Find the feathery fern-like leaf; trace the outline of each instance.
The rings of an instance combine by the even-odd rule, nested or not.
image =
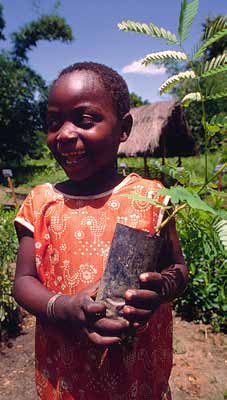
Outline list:
[[[187,39],[189,31],[189,29],[196,14],[198,9],[199,1],[197,0],[193,0],[189,3],[187,3],[187,0],[183,0],[181,7],[179,22],[179,26],[178,31],[180,39],[180,44],[185,40]]]
[[[210,38],[203,44],[197,50],[194,54],[193,57],[193,59],[195,59],[201,56],[202,54],[209,46],[217,41],[223,37],[227,35],[227,28],[225,28],[218,32]]]
[[[192,92],[194,93],[190,93],[184,96],[184,97],[181,101],[181,105],[185,107],[188,107],[189,106],[191,102],[196,101],[201,101],[201,96],[200,92]]]
[[[217,32],[222,30],[226,28],[227,26],[226,16],[219,16],[219,17],[215,19],[210,23],[208,23],[206,30],[204,33],[203,38],[203,40],[207,40],[216,34]]]
[[[159,89],[161,95],[165,93],[171,89],[174,86],[180,82],[187,79],[192,79],[196,77],[196,76],[193,70],[187,70],[189,71],[181,72],[178,74],[174,75],[166,80],[161,86]]]
[[[171,50],[167,51],[165,51],[157,52],[149,54],[143,59],[142,64],[144,64],[146,66],[152,63],[154,63],[158,61],[162,61],[170,59],[179,60],[187,60],[187,55],[183,52],[182,52]]]
[[[205,77],[216,74],[222,72],[224,72],[227,68],[227,57],[225,53],[213,58],[211,59],[213,60],[209,60],[202,66],[200,75],[201,77]]]
[[[227,56],[224,52],[224,54],[221,54],[216,57],[212,58],[212,60],[207,60],[205,64],[204,63],[202,70],[201,68],[201,73],[207,72],[208,71],[212,69],[225,64],[227,60]]]
[[[211,120],[210,123],[211,124],[217,125],[218,126],[222,128],[222,127],[227,128],[227,114],[217,114],[219,115],[214,115]]]
[[[129,20],[127,21],[122,21],[122,22],[118,24],[118,28],[123,31],[130,31],[132,32],[144,34],[152,36],[152,37],[161,38],[165,40],[169,43],[177,43],[177,40],[176,35],[167,30],[158,27],[152,23],[149,24],[136,22]]]
[[[227,63],[226,65],[215,67],[217,68],[211,69],[201,75],[199,76],[203,78],[206,77],[211,76],[215,74],[227,71]]]
[[[222,220],[216,221],[214,222],[213,226],[216,232],[218,233],[220,240],[222,243],[226,251],[227,251],[227,220],[223,219]]]
[[[214,100],[222,98],[227,97],[227,91],[222,91],[224,92],[219,92],[212,94],[206,96],[206,100]]]

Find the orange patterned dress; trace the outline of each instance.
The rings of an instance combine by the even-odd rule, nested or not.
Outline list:
[[[164,203],[168,201],[167,197],[158,195],[151,189],[162,187],[161,182],[146,180],[135,174],[131,174],[112,190],[94,196],[72,196],[59,192],[54,185],[47,183],[34,188],[24,202],[16,217],[16,222],[34,232],[36,263],[39,279],[52,292],[74,295],[87,285],[99,279],[103,273],[115,227],[117,222],[140,229],[152,232],[162,217],[161,209],[146,202],[135,200],[123,195],[134,192],[147,197],[152,197]],[[171,400],[168,381],[172,365],[172,317],[170,304],[163,304],[155,311],[146,327],[140,329],[135,337],[133,350],[129,350],[124,346],[114,346],[110,349],[102,367],[99,369],[102,350],[91,342],[80,329],[74,330],[66,324],[58,325],[37,320],[36,331],[36,382],[39,399],[47,400]]]

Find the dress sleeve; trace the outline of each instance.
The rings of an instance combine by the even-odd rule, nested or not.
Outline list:
[[[33,202],[33,198],[34,194],[32,190],[26,198],[23,203],[18,212],[14,221],[14,222],[18,237],[20,238],[24,233],[29,232],[33,234],[34,232],[34,217]]]

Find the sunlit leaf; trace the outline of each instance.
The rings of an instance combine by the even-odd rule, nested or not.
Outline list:
[[[180,43],[187,39],[189,31],[189,29],[196,14],[198,9],[199,1],[197,0],[192,0],[190,3],[186,1],[188,0],[183,0],[181,4],[181,8],[179,22],[179,26],[178,31],[180,39]]]
[[[213,36],[210,38],[201,46],[199,48],[193,56],[193,59],[195,59],[201,56],[206,49],[212,44],[219,40],[223,37],[227,35],[227,28],[224,28],[224,29],[218,32]]]
[[[182,81],[195,78],[196,76],[193,70],[187,70],[189,71],[182,72],[169,78],[163,83],[159,89],[161,95],[167,92],[174,86]]]
[[[187,60],[187,55],[183,52],[182,52],[171,50],[167,51],[163,51],[149,54],[143,59],[142,63],[145,65],[146,65],[157,62],[158,61],[162,61],[171,59],[176,60]]]
[[[201,101],[201,94],[198,92],[193,92],[195,93],[190,93],[184,96],[184,97],[181,101],[181,105],[185,107],[188,107],[189,106],[191,102],[196,101]]]
[[[139,33],[149,35],[153,37],[165,39],[168,43],[177,43],[177,39],[175,35],[169,31],[158,27],[152,23],[149,24],[136,22],[129,20],[125,21],[120,22],[122,23],[118,23],[118,28],[123,31]]]

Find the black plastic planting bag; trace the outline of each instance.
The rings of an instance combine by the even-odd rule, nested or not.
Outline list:
[[[127,289],[132,288],[140,288],[140,284],[139,277],[141,273],[149,271],[156,271],[158,268],[158,264],[160,256],[163,239],[156,235],[151,234],[147,232],[133,228],[117,223],[112,242],[106,266],[96,298],[97,301],[104,301],[107,308],[106,316],[112,318],[119,318],[119,311],[124,307],[125,303],[124,295]]]

